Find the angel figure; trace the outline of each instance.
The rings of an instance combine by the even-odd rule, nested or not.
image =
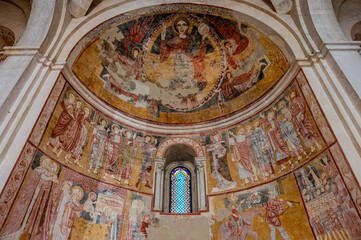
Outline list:
[[[143,79],[142,69],[143,65],[142,58],[142,51],[137,45],[141,44],[149,28],[153,21],[152,17],[141,20],[137,20],[129,29],[123,40],[123,46],[120,46],[119,41],[114,52],[119,62],[124,65],[128,66],[132,69],[136,79]],[[121,53],[119,49],[124,49],[125,55]],[[135,46],[131,50],[131,46]]]
[[[221,36],[224,40],[222,46],[225,52],[229,68],[233,70],[233,78],[232,85],[236,90],[240,91],[244,91],[251,87],[253,83],[257,80],[264,65],[268,65],[267,61],[265,61],[264,56],[263,48],[260,46],[256,48],[255,43],[253,38],[251,43],[247,31],[248,31],[252,34],[252,29],[248,29],[248,27],[239,22],[236,27],[235,25],[229,22],[223,21],[219,21],[215,18],[208,18],[208,20],[219,32]],[[259,59],[254,62],[249,61],[240,61],[240,59],[244,59],[249,57],[252,55],[254,59]],[[254,76],[251,80],[252,74]]]

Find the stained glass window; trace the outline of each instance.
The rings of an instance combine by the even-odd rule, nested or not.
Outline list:
[[[170,211],[172,213],[190,213],[191,211],[191,197],[190,186],[191,176],[189,171],[185,168],[181,167],[176,167],[171,173],[171,182]]]

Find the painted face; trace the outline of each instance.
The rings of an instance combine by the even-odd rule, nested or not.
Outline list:
[[[293,90],[293,93],[292,91],[290,97],[293,98],[297,95],[296,94]]]
[[[76,104],[77,108],[80,108],[82,104],[82,102],[81,101],[77,101]]]
[[[114,129],[115,133],[117,133],[117,135],[120,131],[119,127],[117,126],[115,126]]]
[[[89,194],[89,196],[90,200],[94,201],[96,197],[96,194],[92,192],[92,193]]]
[[[177,22],[176,27],[180,35],[181,34],[185,34],[188,29],[188,25],[185,21],[181,20]]]
[[[260,126],[260,124],[257,120],[254,124],[254,125],[256,128]]]
[[[215,142],[218,142],[220,139],[218,134],[216,135],[214,135],[213,138]]]
[[[70,184],[64,184],[62,188],[63,191],[68,192],[70,191]]]
[[[107,124],[105,120],[102,120],[101,123],[102,126],[105,127],[106,127],[106,123]]]
[[[144,220],[145,222],[149,222],[151,218],[152,217],[148,214],[144,216]]]
[[[149,143],[151,139],[148,135],[145,139],[145,141]]]
[[[129,132],[126,132],[126,136],[127,138],[131,138],[132,135],[131,132],[127,131]]]
[[[268,117],[269,120],[272,120],[274,117],[274,112],[269,112],[267,117]]]
[[[232,45],[228,42],[227,41],[224,45],[224,46],[227,51],[231,51],[232,49]]]
[[[280,109],[285,107],[285,103],[286,102],[282,101],[278,104],[278,108]]]
[[[243,135],[245,131],[243,128],[241,128],[238,130],[238,134],[236,135]]]
[[[226,77],[226,79],[230,80],[232,77],[232,73],[231,72],[227,72]]]
[[[134,59],[135,58],[137,58],[138,57],[140,53],[138,49],[135,49],[133,52]]]
[[[84,111],[86,116],[89,116],[90,112],[88,108],[85,108]]]
[[[75,99],[75,96],[73,94],[69,94],[69,102],[73,103]]]

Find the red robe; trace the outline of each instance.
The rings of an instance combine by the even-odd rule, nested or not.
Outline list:
[[[306,113],[306,106],[304,101],[301,97],[297,96],[292,99],[291,98],[290,106],[290,110],[293,117],[293,121],[296,129],[302,137],[304,139],[305,143],[308,147],[310,147],[318,140],[318,136],[313,127]],[[301,118],[302,114],[303,116],[303,121]]]
[[[264,127],[270,140],[275,152],[278,152],[283,154],[287,156],[286,157],[282,159],[276,159],[277,163],[281,164],[282,163],[288,160],[290,156],[289,151],[287,145],[282,136],[282,132],[279,123],[275,117],[271,121],[267,118],[264,122]],[[281,160],[283,161],[278,161]]]
[[[238,142],[237,139],[236,139],[233,151],[234,151],[234,156],[236,161],[240,163],[244,169],[248,171],[249,173],[254,174],[251,163],[251,155],[250,151],[249,146],[246,139],[242,142]]]
[[[62,148],[67,152],[71,152],[76,146],[79,138],[80,138],[82,128],[84,120],[84,114],[82,113],[80,108],[74,108],[73,114],[74,118],[71,122],[69,126],[69,130],[66,138],[63,142],[62,144]]]
[[[58,121],[52,132],[51,137],[54,138],[61,136],[64,132],[65,133],[68,128],[69,125],[73,119],[73,118],[70,114],[67,109],[64,101],[63,100],[60,104],[60,105],[62,108],[63,109],[58,119]]]
[[[274,198],[273,199],[269,199],[266,204],[265,202],[263,205],[266,212],[266,219],[267,223],[275,227],[281,227],[281,222],[279,218],[285,211],[283,207],[288,202],[281,201]]]

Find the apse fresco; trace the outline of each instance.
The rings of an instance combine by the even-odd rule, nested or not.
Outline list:
[[[85,85],[103,100],[131,116],[161,123],[170,129],[167,134],[160,134],[156,127],[143,131],[115,119],[86,97],[81,94],[64,75],[60,75],[36,123],[0,196],[0,240],[27,239],[112,239],[141,240],[152,239],[152,231],[159,233],[180,222],[189,221],[197,227],[198,219],[204,221],[209,239],[227,240],[276,239],[361,239],[361,190],[309,84],[302,71],[297,71],[271,103],[247,117],[215,130],[199,127],[199,133],[174,135],[169,123],[186,123],[213,120],[235,112],[259,99],[273,86],[288,68],[288,63],[278,49],[263,32],[236,18],[223,8],[201,13],[196,8],[191,11],[186,5],[181,13],[172,6],[163,7],[169,11],[144,14],[134,19],[131,14],[113,19],[93,34],[84,38],[86,42],[73,66],[73,70]],[[175,144],[187,145],[204,164],[195,166],[205,172],[207,209],[198,213],[184,214],[163,213],[153,209],[156,189],[154,178],[163,170],[155,162],[165,157],[168,149]],[[195,181],[187,175],[182,186],[192,187]],[[194,209],[186,194],[186,204],[181,209]]]
[[[223,17],[217,14],[218,8],[211,13],[207,13],[195,11],[179,11],[163,12],[137,17],[126,20],[118,19],[113,19],[112,24],[80,52],[72,67],[73,73],[94,93],[104,101],[129,115],[154,122],[167,123],[192,123],[212,120],[236,112],[256,100],[270,89],[285,73],[289,65],[286,59],[276,45],[268,38],[266,34],[236,16]]]

